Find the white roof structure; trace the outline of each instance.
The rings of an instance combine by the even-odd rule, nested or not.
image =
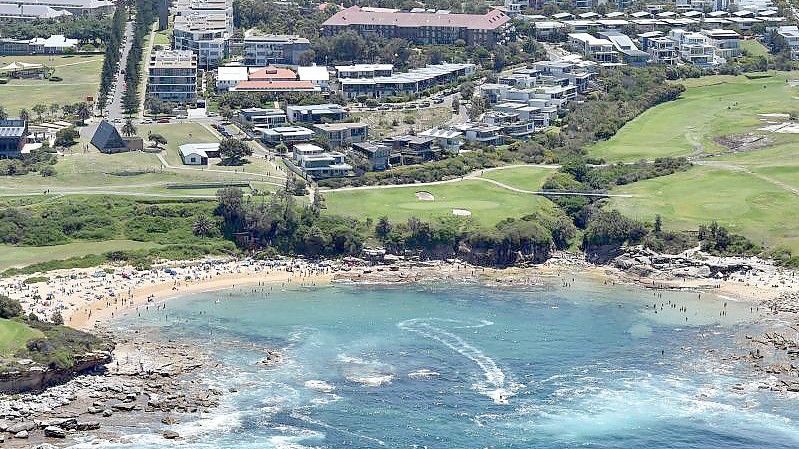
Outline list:
[[[45,5],[29,5],[6,3],[0,3],[0,18],[27,19],[51,19],[73,15],[69,12],[64,10],[57,10]]]
[[[60,48],[58,49],[74,48],[78,45],[79,41],[78,39],[68,39],[63,35],[52,35],[47,38],[37,38],[31,39],[30,44],[33,45],[42,46],[45,48]]]
[[[324,66],[315,66],[300,66],[297,68],[297,72],[299,80],[304,81],[320,82],[325,81],[329,81],[330,75],[326,67]]]
[[[217,68],[217,81],[228,81],[232,82],[245,81],[249,79],[248,75],[248,71],[247,67],[243,66],[221,66]]]
[[[190,143],[188,144],[184,144],[179,147],[179,151],[182,157],[185,157],[191,154],[196,154],[202,157],[208,157],[207,153],[210,151],[215,152],[219,151],[220,143]]]

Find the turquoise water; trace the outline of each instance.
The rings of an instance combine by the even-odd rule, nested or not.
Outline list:
[[[661,299],[648,291],[577,282],[573,287],[506,291],[477,287],[394,288],[328,287],[309,290],[260,292],[241,290],[201,294],[169,302],[165,310],[127,318],[121,326],[146,329],[156,328],[165,337],[192,341],[208,349],[221,363],[220,368],[205,374],[206,381],[229,392],[218,410],[172,427],[186,438],[178,444],[158,437],[156,428],[127,429],[130,444],[86,444],[85,447],[290,448],[792,448],[799,446],[797,399],[761,391],[744,366],[724,361],[723,355],[736,353],[735,343],[750,326],[742,322],[752,316],[748,305],[697,298],[695,293],[664,293]],[[258,364],[270,347],[284,347],[285,362],[274,368]],[[743,392],[731,387],[742,382]]]

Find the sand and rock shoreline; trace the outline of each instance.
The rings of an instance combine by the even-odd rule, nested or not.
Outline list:
[[[650,289],[707,291],[720,298],[749,302],[772,312],[764,322],[766,331],[759,335],[750,335],[734,357],[747,363],[765,379],[758,388],[784,392],[799,392],[799,335],[788,323],[799,323],[799,280],[794,273],[757,258],[719,258],[696,252],[673,256],[661,255],[633,247],[607,265],[597,266],[574,254],[558,253],[545,263],[536,266],[495,269],[472,266],[458,260],[432,261],[393,259],[376,264],[353,258],[337,261],[311,262],[299,259],[262,260],[214,259],[166,264],[140,273],[126,266],[47,273],[49,280],[28,285],[23,276],[0,281],[0,293],[19,299],[26,311],[46,318],[58,310],[69,325],[86,331],[108,333],[109,320],[165,303],[169,299],[194,293],[269,284],[283,288],[316,286],[334,283],[366,285],[457,284],[512,288],[545,287],[574,276],[597,282],[632,285]],[[114,441],[120,437],[115,428],[122,422],[137,422],[160,430],[163,439],[183,438],[171,428],[186,414],[198,414],[218,406],[225,393],[202,382],[199,375],[219,366],[197,346],[161,340],[151,332],[118,330],[111,335],[116,344],[112,360],[103,372],[79,377],[39,393],[0,396],[0,435],[6,447],[62,447],[90,437]],[[280,351],[269,347],[263,365],[280,364]]]

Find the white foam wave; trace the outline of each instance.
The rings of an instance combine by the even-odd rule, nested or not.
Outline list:
[[[326,393],[330,393],[335,390],[335,386],[332,385],[322,380],[309,380],[304,383],[305,387],[309,389]]]
[[[427,369],[420,369],[420,370],[408,373],[408,377],[412,379],[426,379],[440,376],[440,373]]]
[[[400,329],[416,333],[424,337],[438,342],[473,362],[482,370],[485,380],[475,385],[477,390],[499,404],[507,404],[509,398],[517,393],[524,386],[514,382],[507,381],[506,375],[493,359],[474,346],[467,342],[462,338],[443,328],[435,325],[435,323],[465,323],[453,328],[461,329],[476,328],[493,325],[490,321],[482,320],[476,324],[472,324],[457,320],[432,318],[425,319],[419,318],[402,321],[397,325]]]
[[[342,427],[334,426],[325,422],[313,419],[306,415],[296,412],[290,414],[291,417],[305,422],[311,424],[336,431],[342,433],[353,436],[366,441],[370,441],[380,446],[386,446],[385,442],[379,439],[350,430]]]
[[[379,374],[377,375],[350,375],[346,376],[346,379],[353,382],[372,387],[376,387],[389,384],[393,381],[394,376],[391,374]]]

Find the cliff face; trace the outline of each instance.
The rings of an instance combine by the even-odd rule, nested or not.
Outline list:
[[[0,374],[0,392],[13,394],[43,390],[50,386],[65,382],[78,375],[98,370],[111,361],[111,352],[99,351],[74,355],[75,363],[71,368],[59,368],[50,366],[32,365],[25,367],[3,370]]]

